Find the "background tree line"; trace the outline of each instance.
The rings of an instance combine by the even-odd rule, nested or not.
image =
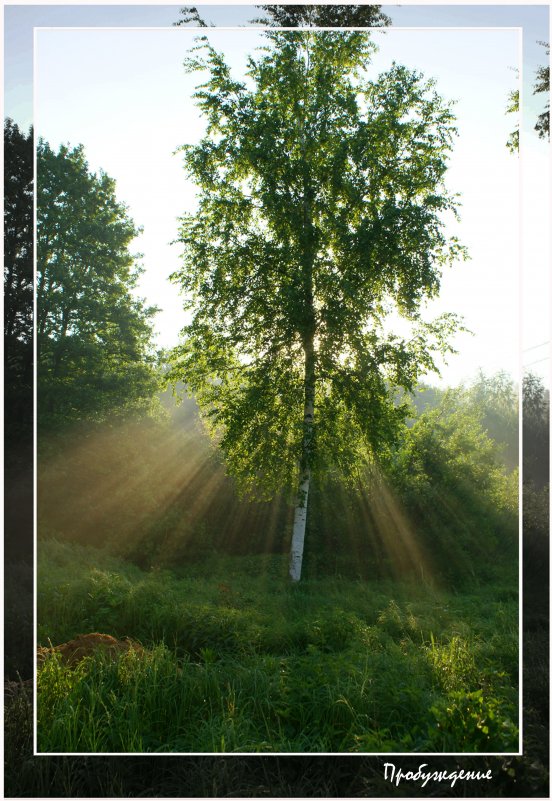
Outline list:
[[[128,247],[139,231],[116,196],[114,181],[104,173],[91,173],[81,145],[72,149],[62,145],[57,153],[42,139],[37,146],[37,199],[36,338],[39,391],[38,422],[42,433],[83,420],[105,422],[109,415],[130,413],[146,407],[159,389],[158,355],[153,348],[152,319],[156,311],[135,295],[134,290],[141,271],[138,254],[132,254]],[[4,333],[6,346],[5,407],[10,424],[7,428],[7,443],[28,441],[32,433],[33,256],[33,131],[26,135],[10,120],[5,121],[5,204]]]
[[[133,292],[140,273],[138,257],[129,251],[130,243],[140,232],[116,197],[114,181],[104,173],[93,174],[88,167],[82,146],[71,149],[63,145],[56,153],[42,139],[37,146],[37,310],[38,421],[40,433],[80,420],[106,421],[107,417],[135,411],[151,400],[158,388],[156,356],[152,346],[152,318],[156,310],[148,307]]]

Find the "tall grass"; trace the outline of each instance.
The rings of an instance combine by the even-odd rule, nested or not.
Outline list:
[[[517,601],[514,594],[497,585],[456,596],[419,584],[312,579],[294,587],[285,582],[285,562],[279,557],[223,557],[177,575],[168,571],[145,572],[91,548],[46,541],[40,548],[38,603],[40,642],[57,644],[81,633],[96,631],[139,639],[147,650],[144,656],[130,652],[113,663],[99,655],[85,660],[75,669],[66,668],[54,654],[39,672],[38,697],[39,750],[49,752],[319,752],[460,751],[469,752],[517,750]]]

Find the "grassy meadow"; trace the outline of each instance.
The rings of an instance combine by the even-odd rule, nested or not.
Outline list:
[[[454,593],[414,580],[358,580],[342,577],[306,578],[297,586],[285,581],[287,560],[284,556],[214,556],[186,568],[144,571],[100,549],[50,540],[39,546],[39,644],[62,643],[83,632],[102,632],[139,641],[146,649],[143,655],[130,652],[111,662],[100,654],[83,660],[76,668],[65,667],[56,655],[50,656],[38,671],[38,747],[43,752],[334,752],[504,752],[518,749],[518,605],[512,575]]]
[[[422,407],[378,476],[366,479],[365,488],[349,490],[338,481],[313,488],[302,579],[293,584],[287,576],[291,506],[280,496],[267,503],[241,498],[205,435],[192,401],[186,403],[156,420],[74,427],[43,441],[39,462],[38,645],[57,646],[80,635],[96,632],[139,642],[144,652],[128,652],[112,662],[99,652],[68,668],[54,652],[38,669],[38,748],[45,753],[452,753],[505,753],[518,751],[518,648],[517,473],[501,461],[497,444],[486,434],[495,418],[482,419],[471,393],[459,392],[432,397],[428,408]]]

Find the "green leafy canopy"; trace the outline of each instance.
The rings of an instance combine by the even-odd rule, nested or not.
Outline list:
[[[235,81],[222,55],[203,36],[187,61],[187,69],[208,72],[194,96],[208,123],[200,144],[183,146],[188,174],[199,188],[197,211],[181,218],[180,241],[184,247],[182,266],[172,277],[182,288],[194,319],[184,329],[183,343],[174,351],[170,379],[185,379],[219,440],[229,468],[244,488],[268,494],[280,487],[294,486],[302,445],[306,342],[313,341],[316,370],[313,470],[320,475],[332,469],[347,476],[392,440],[406,412],[392,401],[397,387],[412,390],[422,372],[435,368],[433,353],[451,351],[448,341],[459,321],[450,313],[429,324],[420,320],[421,303],[438,293],[442,268],[465,253],[456,240],[445,237],[444,216],[456,213],[457,199],[442,184],[455,133],[453,112],[422,75],[396,64],[373,80],[367,76],[373,45],[366,32],[306,31],[270,32],[257,58],[249,57],[246,79]],[[394,308],[413,323],[410,339],[387,333],[384,320]]]
[[[116,199],[114,180],[104,173],[94,174],[90,172],[82,146],[71,149],[62,145],[57,153],[41,139],[37,149],[37,334],[39,422],[49,427],[78,419],[101,420],[114,411],[121,413],[148,406],[158,387],[154,354],[152,350],[152,318],[156,311],[133,294],[141,270],[128,247],[139,232],[128,215],[126,207]]]

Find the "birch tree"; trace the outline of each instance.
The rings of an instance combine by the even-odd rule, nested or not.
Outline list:
[[[268,24],[274,27],[364,27],[387,26],[392,24],[391,19],[381,11],[381,5],[348,5],[340,5],[332,3],[325,5],[308,4],[302,5],[292,5],[288,4],[280,5],[272,4],[257,6],[267,15],[253,22]]]
[[[373,46],[366,32],[304,31],[266,32],[266,47],[249,60],[245,80],[234,79],[222,55],[203,36],[187,62],[187,68],[208,73],[194,96],[206,119],[206,132],[199,144],[183,146],[187,173],[197,186],[197,211],[181,217],[182,266],[172,277],[182,288],[191,318],[174,353],[171,378],[184,380],[197,399],[208,426],[224,454],[227,467],[244,491],[265,499],[284,486],[296,500],[290,560],[291,580],[300,579],[310,483],[331,473],[350,479],[392,441],[406,414],[406,404],[395,402],[398,388],[412,390],[423,371],[434,368],[434,352],[450,350],[448,342],[457,320],[449,313],[430,323],[421,322],[421,302],[438,293],[442,268],[463,253],[459,243],[445,236],[443,215],[455,212],[455,200],[442,185],[455,132],[451,109],[421,75],[397,64],[373,79],[368,73]],[[385,319],[394,309],[411,321],[411,332],[403,337],[390,331]]]

